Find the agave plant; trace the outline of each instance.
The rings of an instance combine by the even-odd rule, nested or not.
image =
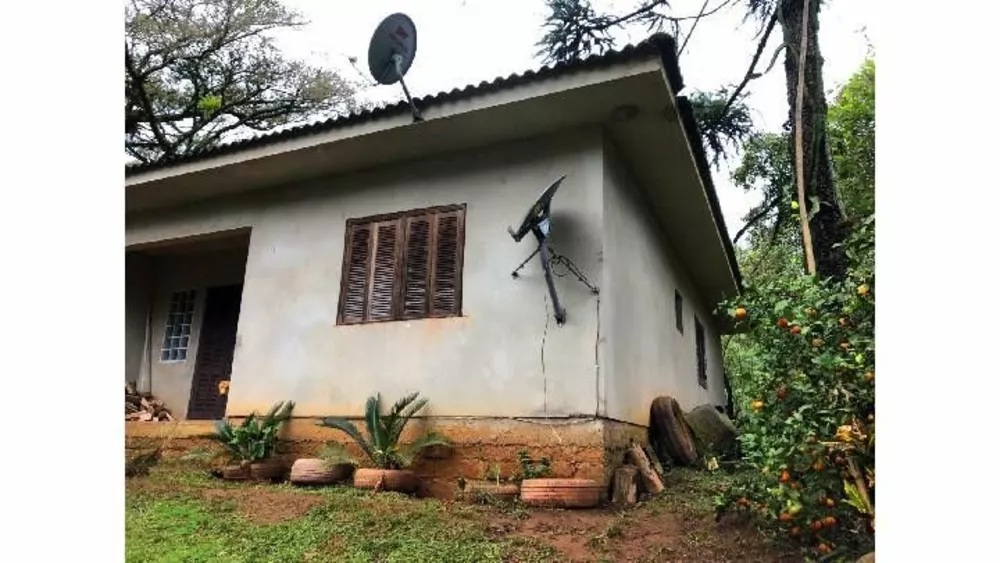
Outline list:
[[[216,433],[210,436],[214,440],[220,442],[223,446],[232,456],[235,461],[252,463],[267,460],[273,455],[278,442],[278,433],[285,422],[291,418],[291,412],[294,407],[293,401],[275,403],[263,416],[253,412],[240,424],[235,426],[228,420],[216,422]]]
[[[337,429],[345,433],[353,439],[377,469],[402,469],[410,466],[423,449],[435,445],[446,445],[450,443],[442,436],[433,432],[426,433],[407,445],[400,446],[399,439],[408,421],[428,403],[427,398],[418,398],[419,393],[412,393],[400,399],[393,405],[388,414],[381,414],[380,394],[368,398],[365,409],[365,423],[368,437],[363,436],[356,426],[346,419],[330,417],[323,419],[319,425]]]

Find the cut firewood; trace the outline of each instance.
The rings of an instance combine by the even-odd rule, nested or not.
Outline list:
[[[138,394],[130,384],[126,383],[125,407],[126,421],[173,421],[174,418],[163,401],[148,393]]]
[[[135,388],[132,382],[126,382],[125,385],[125,393],[127,396],[130,395],[137,395],[137,393]]]
[[[638,495],[638,475],[639,471],[637,467],[630,465],[625,465],[616,469],[613,480],[612,497],[612,502],[617,505],[623,506],[636,504]]]
[[[655,452],[651,446],[645,443],[642,447],[653,468],[662,479],[666,474],[662,465]]]
[[[648,492],[655,494],[662,492],[665,488],[659,476],[652,467],[648,458],[641,448],[638,444],[633,443],[627,453],[628,456],[632,462],[638,469],[643,478],[643,482],[645,487]]]

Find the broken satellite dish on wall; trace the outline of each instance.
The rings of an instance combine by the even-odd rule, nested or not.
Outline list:
[[[566,313],[560,303],[554,283],[551,267],[553,263],[559,263],[564,265],[583,283],[594,293],[598,294],[598,289],[589,282],[572,262],[565,257],[554,252],[549,245],[548,240],[552,230],[551,209],[551,202],[558,189],[567,176],[563,175],[546,188],[534,203],[516,231],[508,226],[508,232],[515,242],[519,242],[530,232],[534,235],[538,244],[534,252],[517,267],[512,273],[512,277],[517,278],[521,269],[536,255],[540,255],[540,260],[544,273],[547,286],[553,303],[555,316],[558,324],[562,325],[566,319]]]
[[[370,42],[368,54],[369,71],[374,79],[380,84],[389,85],[399,82],[413,114],[414,121],[422,121],[422,117],[414,103],[403,78],[413,63],[417,46],[417,34],[414,22],[408,15],[396,13],[385,18],[376,29]]]

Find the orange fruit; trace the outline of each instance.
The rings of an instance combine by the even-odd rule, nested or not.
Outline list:
[[[847,325],[847,320],[844,318],[839,318],[838,322],[840,327],[846,327]]]
[[[797,490],[801,488],[801,484],[797,482],[792,482],[791,485],[790,485],[793,490]]]
[[[745,506],[749,505],[749,501],[746,497],[742,497],[738,500],[738,504]]]
[[[812,340],[812,346],[817,348],[823,346],[824,342],[821,338],[816,338]]]
[[[823,460],[818,460],[814,463],[813,467],[814,471],[819,472],[823,471],[823,470],[825,466],[822,461]]]
[[[792,520],[793,518],[791,514],[787,512],[782,512],[779,516],[779,520],[783,522],[787,522]]]
[[[875,418],[874,414],[869,414],[867,418],[868,421],[870,422],[874,422]]]
[[[841,348],[846,351],[849,350],[850,346],[851,345],[847,342],[842,342],[840,345]]]
[[[866,381],[870,382],[874,380],[875,376],[873,372],[869,371],[864,374]]]
[[[822,522],[823,526],[830,528],[834,527],[836,525],[837,521],[835,517],[831,516],[826,516],[828,517],[823,518]]]
[[[790,480],[790,476],[787,470],[783,470],[781,474],[780,475],[779,480],[784,483],[789,481]]]
[[[857,293],[862,296],[868,295],[869,291],[869,287],[865,284],[861,284],[857,289]]]
[[[738,307],[735,311],[734,315],[737,320],[742,320],[746,318],[748,314],[747,310],[742,307]]]
[[[810,316],[814,317],[818,315],[818,311],[815,309],[811,307],[806,309],[807,314]]]
[[[764,405],[763,401],[759,400],[755,400],[757,401],[753,401],[752,406],[753,409],[758,410],[762,409]]]
[[[817,551],[823,554],[830,553],[831,549],[827,544],[823,543],[819,543],[817,546]]]
[[[793,527],[789,530],[790,535],[794,537],[799,535],[800,533],[800,528],[797,526]]]
[[[794,325],[790,330],[791,334],[799,334],[801,331],[801,327],[797,325]]]
[[[818,521],[812,521],[810,524],[810,529],[814,531],[818,531],[821,530],[823,526],[822,522],[817,520]]]
[[[831,508],[835,506],[835,502],[831,497],[830,499],[829,497],[825,499],[825,503],[827,507],[831,507]]]
[[[785,318],[783,317],[779,319],[777,325],[781,328],[787,328],[789,325],[789,321]]]

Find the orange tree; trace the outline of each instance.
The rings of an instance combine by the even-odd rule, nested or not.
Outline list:
[[[816,555],[853,555],[871,548],[874,535],[874,451],[875,297],[873,216],[859,223],[846,246],[851,268],[843,281],[820,280],[808,275],[782,275],[748,288],[738,299],[721,305],[736,321],[739,333],[727,344],[727,360],[737,412],[743,461],[752,469],[716,500],[719,514],[729,511],[747,512],[799,541]]]

